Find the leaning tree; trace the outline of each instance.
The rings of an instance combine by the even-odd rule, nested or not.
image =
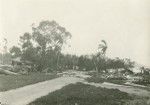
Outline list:
[[[105,40],[101,40],[101,42],[98,46],[98,53],[97,54],[93,56],[93,62],[95,66],[96,71],[99,71],[103,69],[106,70],[106,56],[105,58],[106,51],[108,47],[106,41]]]
[[[101,42],[98,47],[98,49],[100,52],[100,54],[105,55],[106,53],[107,48],[108,48],[107,44],[105,40],[101,40]]]

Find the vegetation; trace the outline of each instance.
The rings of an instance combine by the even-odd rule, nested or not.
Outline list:
[[[126,82],[126,79],[122,77],[112,78],[104,77],[100,74],[95,74],[97,75],[93,75],[85,80],[89,81],[88,82],[100,83],[107,82],[118,84],[122,85],[123,84]]]
[[[141,80],[135,81],[133,83],[142,85],[149,86],[150,86],[150,75],[143,75]]]
[[[27,61],[31,63],[31,66],[27,65],[21,64],[15,68],[13,64],[13,70],[8,70],[7,68],[3,68],[0,70],[0,91],[4,91],[17,88],[36,83],[52,79],[58,76],[55,74],[50,74],[46,75],[47,72],[53,72],[66,70],[71,69],[89,71],[93,70],[97,72],[90,75],[93,77],[87,78],[87,82],[94,82],[98,83],[109,82],[119,84],[125,84],[126,80],[123,75],[114,77],[109,77],[109,70],[116,70],[118,74],[120,68],[123,68],[122,74],[126,74],[123,72],[126,71],[131,72],[130,68],[133,68],[135,63],[129,59],[125,58],[126,59],[121,59],[117,57],[113,59],[106,56],[106,53],[109,46],[105,40],[101,40],[98,46],[98,52],[94,54],[88,55],[83,55],[79,56],[68,54],[63,54],[62,49],[68,45],[68,40],[72,37],[71,33],[61,26],[55,21],[42,21],[36,26],[32,26],[32,33],[26,32],[20,37],[19,46],[13,46],[8,53],[7,48],[7,43],[8,43],[7,39],[4,39],[3,53],[0,53],[0,58],[1,64],[10,64],[12,59],[19,58],[23,61]],[[137,98],[130,96],[126,93],[120,91],[116,89],[109,89],[87,85],[80,83],[72,84],[65,87],[39,99],[29,104],[30,105],[149,105],[146,103],[147,99],[143,98]],[[144,71],[143,74],[139,74],[144,78],[142,80],[136,81],[134,83],[146,85],[150,84],[150,72],[149,74],[150,69],[148,70],[142,66],[141,70]],[[29,75],[17,75],[13,76],[9,75],[1,75],[2,74],[7,74],[11,71],[17,74],[26,74],[19,71],[28,71],[27,68],[29,68]]]
[[[130,61],[130,59],[121,59],[117,58],[115,59],[111,59],[106,57],[106,52],[108,48],[107,42],[105,40],[101,40],[101,41],[98,46],[98,53],[96,53],[92,55],[83,55],[79,56],[66,54],[61,53],[62,49],[66,46],[68,41],[71,37],[71,35],[65,28],[61,26],[55,21],[41,21],[38,26],[32,26],[32,32],[30,33],[26,32],[20,37],[20,41],[19,46],[13,46],[10,50],[10,52],[13,58],[20,57],[21,57],[22,60],[26,60],[31,62],[35,65],[36,70],[41,71],[45,70],[46,69],[49,71],[59,70],[70,69],[77,69],[77,66],[79,70],[95,70],[99,72],[107,71],[107,69],[114,69],[123,68],[127,69],[134,66],[134,62]]]
[[[126,84],[126,79],[125,79],[121,77],[117,77],[119,78],[108,78],[106,81],[106,82],[110,82],[111,83],[123,85],[125,82]]]
[[[124,105],[149,105],[150,103],[149,102],[150,98],[149,97],[145,97],[135,96],[131,96],[135,98],[132,100],[127,101]]]
[[[28,105],[124,105],[127,100],[132,100],[132,97],[127,94],[127,93],[119,91],[120,90],[114,89],[109,89],[87,85],[80,83],[76,83],[78,84],[71,84],[62,88],[62,89],[56,91],[51,93],[48,95],[38,99]]]
[[[57,77],[59,77],[55,74],[48,74],[48,75],[40,73],[33,73],[29,75],[14,75],[16,76],[12,75],[14,76],[10,75],[0,75],[0,85],[1,83],[0,87],[0,91],[6,91],[12,89],[14,89],[28,85],[33,84],[44,81],[56,78]]]
[[[10,53],[8,53],[7,48],[7,39],[4,39],[4,44],[3,48],[5,53],[0,55],[0,59],[2,59],[3,63],[11,62],[10,57],[15,58],[20,57],[22,61],[27,61],[31,62],[33,67],[30,67],[33,69],[29,71],[52,72],[57,70],[61,71],[71,69],[82,70],[87,71],[94,70],[97,72],[101,73],[101,75],[106,75],[106,77],[110,69],[114,69],[114,70],[118,71],[118,69],[122,68],[126,71],[130,71],[130,69],[134,67],[134,62],[129,59],[125,58],[126,59],[121,59],[117,57],[113,59],[106,56],[106,53],[109,46],[105,40],[101,40],[101,41],[98,46],[98,52],[94,54],[88,55],[83,55],[79,56],[67,54],[63,54],[62,52],[63,46],[64,48],[67,44],[68,40],[71,38],[71,34],[65,28],[61,26],[55,21],[42,21],[36,26],[32,26],[32,33],[26,32],[21,36],[20,37],[20,41],[19,46],[14,46],[10,49]],[[99,77],[97,76],[92,78],[91,77],[90,81],[104,81]],[[123,82],[123,81],[116,80],[116,77],[113,82],[110,78],[109,81],[116,83]],[[143,68],[140,69],[145,71],[147,71]],[[149,79],[144,79],[145,82]],[[21,68],[23,68],[22,65]],[[121,73],[124,74],[126,73]]]
[[[50,68],[57,69],[59,68],[59,64],[62,47],[67,44],[67,40],[71,38],[71,34],[63,27],[54,21],[41,21],[37,27],[32,27],[32,33],[27,33],[29,32],[24,33],[24,35],[20,37],[20,45],[19,47],[13,46],[10,51],[12,53],[13,57],[21,56],[22,60],[27,60],[33,62],[38,70],[41,71],[49,67]]]
[[[107,80],[98,76],[94,77],[92,75],[92,77],[85,79],[89,82],[102,83],[106,81]]]
[[[3,64],[11,64],[11,54],[9,53],[3,53],[5,54],[0,53],[0,63]]]

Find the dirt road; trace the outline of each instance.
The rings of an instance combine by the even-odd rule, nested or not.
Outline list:
[[[49,93],[62,88],[62,87],[72,83],[81,82],[82,82],[82,79],[73,77],[61,77],[51,80],[35,84],[26,86],[21,88],[16,89],[4,92],[1,92],[0,95],[0,101],[2,104],[11,105],[25,105],[35,100],[36,99],[46,95]]]

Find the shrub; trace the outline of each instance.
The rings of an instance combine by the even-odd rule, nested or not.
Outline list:
[[[144,75],[142,79],[137,81],[133,81],[133,83],[134,83],[147,86],[150,85],[150,75]]]
[[[107,81],[103,78],[99,77],[93,77],[92,75],[92,77],[85,79],[89,82],[102,83],[105,81]]]

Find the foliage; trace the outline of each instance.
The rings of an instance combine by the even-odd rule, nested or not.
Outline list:
[[[56,56],[55,60],[56,59],[57,59],[55,65],[56,66],[58,67],[59,58],[62,47],[62,46],[66,44],[68,39],[71,38],[71,34],[67,31],[66,30],[65,28],[60,26],[59,24],[54,21],[44,21],[40,22],[39,26],[35,27],[32,27],[33,31],[32,35],[33,39],[37,44],[40,49],[39,51],[40,55],[39,57],[40,57],[39,69],[43,69],[45,66],[45,61],[47,57],[47,52],[48,52],[53,50],[54,51],[56,55],[52,55],[52,56]]]
[[[18,57],[22,54],[20,53],[22,53],[20,48],[16,46],[13,46],[10,50],[10,52],[13,58]]]
[[[0,50],[1,48],[0,57],[0,64],[10,64],[11,59],[11,55],[10,54],[7,50],[8,45],[7,47],[8,41],[6,38],[3,38],[1,43],[0,44]]]
[[[27,33],[29,32],[24,33],[24,35],[20,37],[20,44],[21,49],[17,47],[12,47],[10,51],[13,55],[14,57],[21,56],[22,60],[27,60],[33,62],[36,66],[39,71],[41,71],[47,68],[52,68],[57,69],[58,66],[59,68],[59,63],[62,47],[67,44],[67,40],[71,38],[71,34],[63,27],[54,21],[41,21],[38,26],[34,27],[32,27],[32,33]]]
[[[101,83],[105,82],[107,80],[99,76],[93,77],[94,76],[90,77],[86,79],[88,82]]]
[[[105,74],[103,75],[99,73],[94,73],[91,75],[92,76],[86,79],[89,83],[90,82],[99,83],[108,82],[116,84],[124,84],[126,81],[126,79],[122,77],[111,77],[110,79],[109,75]]]
[[[108,48],[107,44],[105,40],[101,40],[101,42],[103,43],[99,44],[98,49],[99,49],[101,54],[105,55],[106,53],[107,48]]]
[[[132,82],[138,84],[148,86],[150,85],[150,75],[143,75],[141,80],[136,81]]]
[[[123,68],[128,69],[132,67],[134,63],[129,60],[131,59],[121,59],[117,58],[113,59],[107,58],[105,55],[108,48],[107,42],[105,40],[101,40],[101,42],[98,46],[98,53],[91,55],[82,55],[78,57],[79,56],[66,54],[61,53],[63,47],[67,45],[67,41],[71,38],[71,34],[63,27],[59,25],[56,21],[41,21],[38,26],[33,26],[32,28],[32,32],[30,33],[27,32],[20,36],[20,47],[13,46],[10,50],[10,52],[12,55],[12,57],[16,57],[21,56],[22,60],[26,60],[32,62],[35,66],[38,71],[49,70],[47,71],[59,70],[70,69],[74,69],[78,68],[81,70],[95,70],[99,72],[103,72],[103,71],[107,72],[107,69],[114,69]]]
[[[10,64],[11,62],[11,54],[9,53],[3,53],[5,54],[0,53],[0,63],[3,64]]]
[[[81,56],[77,59],[79,59],[78,62],[79,69],[81,70],[85,69],[86,70],[90,70],[94,69],[94,65],[92,59],[91,59],[87,56]]]
[[[107,78],[106,82],[110,82],[111,83],[123,85],[125,82],[126,84],[126,79],[122,77],[117,77],[119,78]]]
[[[127,59],[123,59],[124,63],[124,67],[127,69],[135,67],[134,66],[135,62],[130,60],[129,58],[125,58]]]
[[[122,105],[124,104],[126,100],[130,100],[131,98],[127,93],[119,91],[120,90],[114,89],[109,89],[87,85],[81,83],[77,83],[75,84],[71,84],[62,88],[62,89],[56,91],[51,93],[48,95],[38,99],[28,105]]]

